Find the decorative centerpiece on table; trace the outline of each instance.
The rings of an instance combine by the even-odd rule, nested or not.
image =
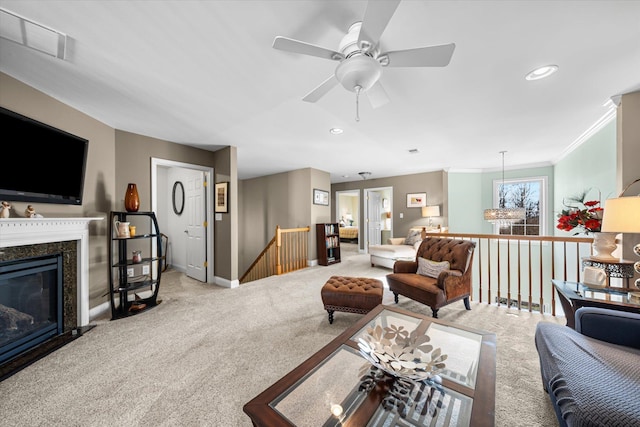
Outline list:
[[[378,325],[367,328],[366,333],[358,339],[358,344],[361,355],[374,366],[363,378],[360,390],[369,389],[385,375],[380,375],[380,370],[393,378],[389,392],[382,403],[386,409],[396,410],[403,418],[413,406],[423,405],[423,412],[430,410],[435,411],[442,406],[442,401],[434,401],[425,406],[425,400],[429,394],[424,392],[424,388],[433,387],[440,389],[441,378],[437,374],[445,368],[445,361],[448,356],[442,353],[440,348],[434,349],[432,345],[428,344],[430,337],[424,333],[410,332],[402,326],[390,325],[384,328]]]
[[[592,234],[594,240],[592,246],[594,254],[591,258],[602,260],[615,260],[611,253],[617,248],[615,239],[616,233],[601,233],[603,213],[603,209],[601,205],[599,192],[597,200],[585,200],[589,190],[585,190],[581,194],[563,199],[563,203],[565,207],[558,216],[558,221],[557,228],[564,231],[570,231],[575,230],[574,236],[583,233],[586,235]]]

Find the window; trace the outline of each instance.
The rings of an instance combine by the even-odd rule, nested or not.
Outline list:
[[[526,219],[509,225],[504,226],[496,225],[496,234],[507,235],[541,235],[545,234],[545,228],[546,218],[545,214],[546,198],[546,187],[547,189],[546,177],[536,177],[531,178],[504,180],[504,187],[502,180],[498,181],[494,181],[494,206],[502,208],[524,208],[526,212]]]

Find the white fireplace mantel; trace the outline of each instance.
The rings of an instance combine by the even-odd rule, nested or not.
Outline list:
[[[78,311],[78,327],[89,325],[89,222],[104,219],[99,217],[79,217],[77,218],[12,218],[0,219],[0,248],[66,241],[78,241],[77,255],[78,259],[78,293],[77,297]]]

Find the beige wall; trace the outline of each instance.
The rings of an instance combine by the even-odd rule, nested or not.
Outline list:
[[[239,271],[241,276],[275,235],[276,226],[283,228],[294,228],[310,226],[311,230],[309,237],[309,260],[317,259],[315,228],[315,223],[329,221],[331,217],[331,206],[321,206],[313,204],[312,196],[314,188],[330,191],[330,175],[326,172],[308,168],[240,181],[239,208],[241,213],[239,220]]]
[[[107,227],[106,218],[115,205],[116,186],[115,181],[115,133],[114,129],[0,72],[0,106],[78,136],[89,140],[89,146],[83,196],[83,204],[79,206],[38,203],[14,202],[12,216],[22,216],[27,204],[32,204],[37,212],[46,217],[102,217],[106,220],[91,223],[90,227],[89,250],[89,288],[90,308],[108,300],[104,296],[108,288],[107,253],[106,239]],[[4,163],[9,163],[10,159],[3,157]],[[15,162],[14,166],[21,167]]]
[[[618,195],[630,184],[640,177],[640,92],[633,92],[622,96],[620,105],[617,112],[617,152],[616,183]],[[640,234],[623,234],[622,257],[629,260],[638,261],[637,257],[633,251],[633,247],[640,242]],[[640,194],[640,183],[635,183],[625,192],[624,196],[634,196]],[[637,280],[640,276],[636,272],[633,280]]]
[[[214,163],[215,183],[229,182],[228,191],[228,213],[219,214],[220,220],[212,218],[214,228],[215,250],[214,260],[216,276],[225,278],[234,281],[239,279],[238,256],[238,219],[241,212],[238,205],[237,152],[237,147],[227,147],[215,153],[216,154]]]
[[[408,193],[427,193],[427,205],[440,205],[442,217],[433,219],[433,224],[447,225],[447,210],[445,200],[447,193],[447,173],[443,171],[430,172],[375,179],[371,179],[341,183],[331,185],[331,198],[334,203],[336,191],[359,189],[364,197],[364,190],[385,187],[393,187],[392,203],[393,237],[402,237],[407,235],[409,229],[414,226],[422,226],[428,224],[428,219],[421,216],[421,208],[406,208],[406,197]],[[360,207],[360,217],[358,221],[360,225],[360,235],[362,236],[365,231],[363,218],[366,200],[361,196]],[[360,248],[364,248],[364,239],[360,238],[359,243]],[[335,212],[332,212],[332,220],[336,221]],[[400,219],[400,213],[404,215]]]
[[[617,113],[617,179],[618,194],[628,185],[640,177],[640,91],[623,95]],[[639,188],[640,184],[636,184],[627,195],[640,193]]]
[[[0,73],[0,106],[89,140],[89,148],[82,206],[32,203],[37,212],[46,217],[101,217],[105,220],[92,223],[90,227],[89,250],[90,273],[89,278],[90,308],[94,308],[107,301],[108,279],[107,218],[111,210],[122,210],[125,190],[129,182],[136,183],[141,201],[141,210],[151,210],[151,157],[213,167],[218,169],[232,180],[230,186],[230,215],[237,217],[237,176],[234,147],[216,153],[114,129],[68,106],[5,74]],[[222,232],[215,239],[217,276],[230,280],[237,275],[237,256],[231,253],[235,245],[231,245],[233,226],[228,226],[229,232]],[[14,203],[13,216],[22,216],[27,203]],[[228,218],[229,225],[235,222]]]

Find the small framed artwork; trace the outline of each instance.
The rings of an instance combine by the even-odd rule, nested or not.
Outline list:
[[[418,207],[425,207],[426,205],[426,193],[408,193],[407,196],[407,208]]]
[[[228,213],[228,182],[224,182],[220,183],[215,183],[215,213]]]
[[[320,205],[328,206],[329,204],[329,192],[327,191],[322,190],[318,189],[314,189],[313,192],[313,204]]]

